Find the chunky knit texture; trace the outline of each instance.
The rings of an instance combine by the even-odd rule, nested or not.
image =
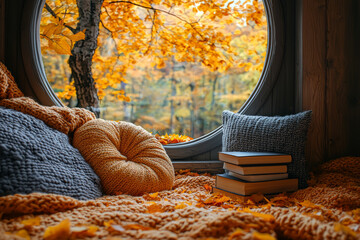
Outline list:
[[[0,196],[18,193],[27,193],[38,192],[60,194],[84,200],[96,198],[102,196],[100,180],[78,151],[69,142],[68,136],[47,126],[44,122],[33,117],[11,109],[7,109],[0,107]]]
[[[24,96],[20,89],[18,87],[12,75],[11,74],[2,62],[0,62],[0,100],[5,99],[20,97],[22,97]]]
[[[265,201],[257,206],[250,203],[236,202],[231,202],[219,196],[212,204],[207,204],[212,196],[204,186],[215,184],[214,178],[209,176],[196,176],[178,175],[175,180],[173,189],[169,191],[163,191],[155,195],[146,194],[136,197],[127,195],[107,196],[94,200],[84,201],[79,201],[69,197],[45,194],[14,195],[0,198],[0,212],[4,214],[0,224],[0,235],[5,239],[14,239],[14,235],[20,230],[25,228],[21,222],[38,216],[41,220],[39,226],[27,227],[30,236],[35,239],[41,239],[47,227],[56,225],[65,219],[69,219],[72,227],[94,225],[99,228],[91,239],[105,239],[113,237],[117,239],[204,239],[208,238],[223,239],[271,239],[260,237],[259,233],[270,235],[278,239],[360,239],[359,209],[360,199],[355,191],[351,193],[347,190],[354,187],[360,192],[360,186],[330,188],[318,185],[296,192],[289,197],[280,195],[270,199],[270,205]],[[340,165],[345,159],[337,159],[332,166]],[[360,158],[353,158],[358,168],[360,167]],[[337,197],[342,200],[343,204],[338,205]],[[105,223],[112,223],[113,227],[108,227]],[[265,216],[260,214],[268,214],[274,217]],[[293,199],[294,195],[302,199]],[[254,212],[259,213],[258,217]]]
[[[85,109],[79,108],[74,108],[50,106],[43,106],[39,104],[32,99],[24,96],[20,89],[18,87],[13,77],[6,67],[0,61],[0,106],[16,110],[35,117],[45,122],[49,126],[66,134],[72,134],[76,129],[89,120],[95,119],[95,115],[91,112]]]
[[[63,133],[70,135],[79,127],[85,123],[90,120],[95,119],[95,115],[91,112],[85,109],[79,108],[74,108],[51,106],[43,106],[39,104],[32,99],[27,97],[17,97],[19,98],[4,99],[0,101],[0,106],[16,110],[35,117],[41,120],[46,123],[49,127],[53,128]]]
[[[119,193],[124,193],[134,195],[139,195],[145,192],[153,192],[171,189],[174,179],[174,170],[172,164],[163,147],[155,137],[141,127],[135,125],[131,123],[123,122],[106,121],[101,119],[97,119],[88,122],[76,130],[73,140],[73,144],[80,152],[100,177],[105,193],[111,195]]]
[[[268,117],[266,116],[251,116],[240,114],[236,114],[229,111],[223,111],[223,151],[243,151],[266,152],[276,152],[290,154],[292,157],[292,161],[288,166],[289,177],[294,178],[299,178],[299,187],[304,188],[307,186],[308,172],[306,168],[305,153],[305,146],[308,128],[311,118],[311,111],[307,111],[293,115]]]

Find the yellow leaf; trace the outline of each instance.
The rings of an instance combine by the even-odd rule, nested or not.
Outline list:
[[[320,209],[318,208],[323,208],[323,206],[321,205],[317,205],[313,203],[308,200],[305,200],[299,204],[305,207],[313,208]]]
[[[165,211],[162,209],[162,206],[156,203],[154,203],[148,206],[147,207],[147,213],[163,212]]]
[[[40,225],[40,221],[41,219],[38,215],[37,217],[21,221],[22,224],[26,226],[38,226]]]
[[[30,240],[31,239],[29,233],[24,229],[20,230],[15,234],[15,235],[23,238],[27,240]]]
[[[230,235],[228,239],[231,240],[236,237],[242,236],[244,235],[244,231],[242,229],[238,228],[236,229],[235,230],[231,235]]]
[[[335,223],[334,228],[335,231],[338,232],[342,232],[355,238],[356,238],[356,234],[357,235],[353,230],[346,226],[340,223]]]
[[[51,23],[47,25],[43,28],[43,34],[49,37],[51,37],[54,33],[57,27],[58,26],[54,23]]]
[[[228,201],[232,199],[226,196],[222,196],[221,198],[215,200],[215,202],[219,203],[223,203]]]
[[[276,240],[276,238],[269,234],[265,233],[253,232],[253,234],[252,234],[254,238],[254,239],[259,240]]]
[[[96,236],[96,232],[98,231],[98,227],[96,226],[77,226],[75,227],[71,227],[71,239],[76,239],[88,237],[92,237]]]
[[[61,54],[67,55],[71,55],[71,45],[64,39],[66,38],[57,38],[50,41],[49,42],[49,47],[55,51],[56,53]]]
[[[143,226],[144,225],[134,224],[129,224],[123,227],[128,230],[151,230],[154,228]]]
[[[244,212],[251,213],[253,216],[262,218],[263,219],[266,221],[270,221],[270,222],[275,220],[275,217],[273,215],[261,213],[256,212],[252,211],[248,208],[244,208],[243,210],[237,210],[240,212]]]
[[[166,65],[164,61],[162,60],[164,59],[159,59],[157,62],[157,67],[160,69],[165,67]]]
[[[85,39],[85,35],[84,31],[81,31],[73,35],[68,36],[68,37],[71,41],[75,42]]]
[[[184,203],[180,203],[176,205],[175,208],[176,209],[183,209],[187,207]]]
[[[48,227],[45,231],[43,237],[46,240],[65,240],[69,238],[70,234],[70,226],[71,224],[69,219],[65,219],[57,225]]]
[[[152,198],[157,198],[158,196],[158,192],[156,192],[148,195]]]

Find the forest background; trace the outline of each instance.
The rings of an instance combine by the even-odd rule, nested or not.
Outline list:
[[[133,122],[153,133],[162,135],[174,133],[196,138],[208,133],[221,125],[221,114],[223,110],[238,111],[249,97],[259,80],[266,57],[267,43],[267,25],[264,6],[261,0],[240,0],[236,1],[220,0],[163,0],[140,0],[122,1],[100,0],[46,0],[41,19],[40,30],[41,45],[44,67],[49,82],[56,94],[66,106],[87,108],[103,119]]]

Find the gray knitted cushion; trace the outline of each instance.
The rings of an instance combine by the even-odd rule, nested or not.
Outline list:
[[[30,116],[17,111],[0,107],[0,196],[19,193],[24,194],[35,192],[50,193],[70,196],[81,200],[92,199],[102,196],[100,180],[89,165],[85,161],[77,149],[71,146],[67,135],[49,127],[42,121]]]
[[[304,153],[306,138],[308,129],[311,119],[311,111],[307,111],[292,115],[284,116],[276,116],[272,117],[262,116],[251,116],[240,114],[236,114],[227,110],[223,112],[223,128],[222,151],[243,151],[266,152],[274,152],[291,154],[292,158],[292,162],[288,166],[289,177],[295,178],[299,178],[299,187],[303,188],[307,186],[306,181],[308,177]]]

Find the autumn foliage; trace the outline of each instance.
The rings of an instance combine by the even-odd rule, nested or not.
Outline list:
[[[193,137],[198,137],[211,131],[221,124],[220,115],[223,109],[237,110],[248,98],[255,87],[259,78],[265,61],[267,41],[267,28],[263,2],[256,0],[230,1],[224,0],[208,1],[146,0],[118,1],[104,0],[102,4],[96,50],[92,59],[92,73],[100,102],[100,117],[105,119],[130,121],[140,125],[151,132],[187,135]],[[67,61],[76,42],[85,41],[87,29],[80,29],[78,25],[78,6],[75,0],[47,0],[43,10],[40,29],[41,45],[45,70],[49,81],[55,92],[65,105],[72,107],[78,105],[76,85]]]
[[[160,142],[160,143],[164,145],[177,143],[186,142],[193,140],[194,139],[188,136],[183,135],[173,134],[168,135],[168,134],[163,135],[155,134],[155,136]]]

